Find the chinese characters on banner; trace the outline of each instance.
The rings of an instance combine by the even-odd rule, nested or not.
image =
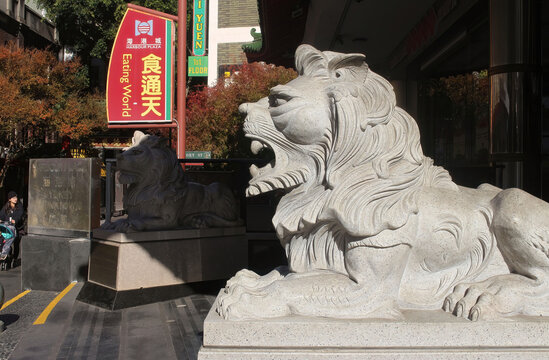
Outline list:
[[[174,69],[172,58],[174,33],[174,26],[171,20],[132,9],[128,9],[121,24],[112,50],[107,81],[107,113],[109,124],[140,123],[161,123],[172,122],[173,96],[172,88]]]

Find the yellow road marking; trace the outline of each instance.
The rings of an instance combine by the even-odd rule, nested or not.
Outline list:
[[[55,297],[52,301],[44,310],[40,315],[35,321],[32,325],[40,325],[45,323],[47,319],[51,312],[60,300],[76,285],[76,282],[73,282],[67,286],[62,292]]]
[[[30,290],[26,290],[3,304],[3,305],[0,309],[1,310],[2,310],[16,301],[30,292]]]

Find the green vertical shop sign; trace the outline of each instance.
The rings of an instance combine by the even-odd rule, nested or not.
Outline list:
[[[196,56],[201,56],[205,54],[206,22],[206,0],[194,0],[193,15],[193,40],[192,44],[193,54]]]

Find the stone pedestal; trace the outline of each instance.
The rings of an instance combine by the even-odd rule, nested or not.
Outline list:
[[[79,295],[79,300],[107,308],[116,309],[175,298],[185,295],[189,291],[185,284],[231,278],[240,269],[247,267],[248,245],[244,227],[217,228],[186,230],[173,230],[120,233],[109,230],[97,229],[93,231],[88,282]]]
[[[100,190],[100,165],[98,159],[30,159],[29,171],[28,235],[23,237],[21,244],[22,272],[22,289],[61,291],[72,281],[85,281],[87,277],[88,260],[90,251],[90,235],[92,229],[99,226]]]
[[[280,360],[321,359],[467,359],[475,358],[490,359],[549,359],[549,319],[540,317],[524,317],[495,321],[473,322],[453,316],[442,311],[407,311],[403,320],[393,321],[377,319],[358,320],[294,317],[241,321],[226,321],[216,314],[213,306],[204,323],[203,345],[198,356],[198,360],[250,360],[275,359]]]

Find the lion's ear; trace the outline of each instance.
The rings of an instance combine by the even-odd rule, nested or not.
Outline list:
[[[146,134],[142,132],[137,130],[136,132],[135,130],[132,140],[132,146],[138,144],[147,136]]]
[[[356,53],[346,54],[339,53],[326,51],[324,53],[327,57],[329,59],[328,66],[330,73],[335,72],[339,69],[349,67],[362,68],[359,70],[367,72],[369,68],[365,62],[365,55]]]
[[[320,51],[316,49],[312,46],[307,44],[303,44],[298,47],[295,54],[296,68],[300,76],[328,77],[328,73],[327,68],[328,60],[324,54]]]
[[[123,150],[124,151],[128,150],[131,147],[137,146],[138,145],[149,136],[144,133],[140,131],[136,130],[132,138],[132,145],[129,147],[124,147]]]

